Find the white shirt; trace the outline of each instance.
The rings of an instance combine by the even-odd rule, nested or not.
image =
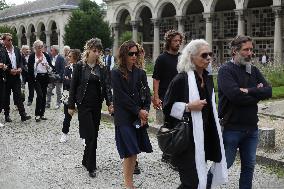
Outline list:
[[[58,55],[54,56],[56,57],[53,57],[52,61],[52,65],[55,66],[55,63],[57,59]]]
[[[266,55],[263,55],[261,61],[263,64],[267,63],[267,60]]]
[[[36,55],[35,58],[35,62],[34,66],[35,64],[34,69],[35,75],[36,77],[37,73],[47,73],[48,69],[47,71],[48,67],[48,63],[45,56],[43,54],[43,60],[37,64],[37,63],[39,60],[39,59]]]
[[[11,62],[12,66],[13,69],[17,69],[17,65],[16,58],[14,50],[14,48],[13,46],[11,51],[10,51],[7,49],[8,54]]]

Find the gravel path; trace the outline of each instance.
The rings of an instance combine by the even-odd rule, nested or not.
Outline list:
[[[77,119],[75,115],[70,132],[70,137],[67,143],[59,143],[59,139],[61,135],[61,128],[63,117],[63,110],[48,109],[46,115],[49,120],[37,123],[33,120],[22,123],[17,113],[14,109],[11,115],[13,122],[9,124],[5,123],[5,127],[0,128],[0,189],[46,189],[53,188],[57,189],[66,188],[70,189],[101,188],[105,189],[114,188],[122,188],[122,165],[115,147],[113,124],[103,120],[99,135],[97,164],[98,166],[98,173],[97,178],[93,179],[89,178],[87,171],[81,165],[81,161],[83,150],[83,146],[78,136]],[[141,175],[135,176],[135,184],[138,188],[153,189],[168,189],[177,188],[179,181],[178,173],[170,169],[168,165],[160,161],[161,153],[157,146],[157,142],[154,135],[150,134],[152,145],[153,143],[154,152],[150,154],[139,154],[139,161],[142,171]],[[267,168],[257,165],[255,173],[254,188],[257,189],[284,188],[284,180],[278,177]],[[230,180],[228,184],[218,189],[231,189],[238,188],[238,176],[240,171],[239,162],[235,166],[230,169]],[[27,108],[28,115],[33,115],[34,110],[34,106]],[[3,117],[1,117],[0,122],[3,122]]]

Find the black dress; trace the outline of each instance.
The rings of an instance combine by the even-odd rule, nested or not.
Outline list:
[[[122,75],[122,72],[117,69],[112,70],[111,76],[112,82],[113,91],[114,99],[114,115],[115,133],[115,137],[118,153],[119,151],[120,158],[125,158],[137,154],[141,152],[145,152],[149,153],[152,152],[152,147],[148,135],[146,127],[141,127],[137,130],[133,124],[137,120],[140,109],[144,109],[149,111],[151,102],[150,95],[150,91],[148,85],[145,71],[142,70],[135,67],[134,66],[132,72],[128,72],[128,77],[127,81]],[[147,91],[147,95],[146,100],[142,102],[140,93],[139,92],[142,85],[146,86]]]

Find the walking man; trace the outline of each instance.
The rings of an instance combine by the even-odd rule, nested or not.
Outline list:
[[[252,39],[248,36],[239,35],[231,43],[232,59],[220,68],[218,74],[218,84],[219,106],[218,104],[219,116],[224,129],[223,134],[223,139],[228,168],[231,167],[236,157],[237,149],[239,149],[241,164],[241,172],[239,182],[239,189],[251,189],[252,187],[253,174],[256,161],[256,152],[258,141],[258,114],[257,116],[258,108],[257,104],[260,100],[269,99],[272,95],[272,89],[267,82],[259,70],[251,64],[253,52],[253,44]]]
[[[170,30],[165,33],[164,40],[165,41],[164,48],[164,52],[158,56],[156,60],[152,77],[153,79],[153,89],[154,93],[152,101],[153,105],[156,110],[156,114],[159,115],[157,114],[163,115],[161,109],[162,111],[162,106],[164,97],[167,89],[171,81],[177,74],[177,66],[180,46],[181,46],[183,39],[183,35],[179,32],[174,30]],[[162,160],[166,162],[169,161],[169,157],[164,154],[163,153]]]

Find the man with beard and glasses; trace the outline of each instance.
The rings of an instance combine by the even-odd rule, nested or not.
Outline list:
[[[153,106],[156,110],[156,114],[159,115],[163,115],[162,112],[162,107],[165,94],[169,85],[172,80],[177,74],[177,70],[178,56],[180,55],[179,50],[183,40],[183,34],[177,31],[173,30],[170,30],[165,33],[164,38],[165,43],[164,44],[164,52],[158,56],[156,60],[152,77],[153,79],[153,92],[154,92],[152,100]],[[167,155],[163,154],[162,157],[162,161],[166,162],[170,162],[170,157]]]
[[[231,43],[231,47],[232,59],[220,67],[218,74],[218,94],[219,98],[218,111],[220,122],[224,128],[223,133],[223,139],[228,168],[231,167],[236,157],[237,149],[239,149],[241,164],[241,170],[239,182],[239,189],[248,189],[252,188],[253,173],[256,161],[256,150],[258,142],[258,114],[258,101],[270,98],[272,95],[272,89],[267,82],[261,73],[256,67],[252,65],[253,45],[252,39],[248,36],[239,35]],[[212,177],[208,177],[208,182],[211,182]]]

